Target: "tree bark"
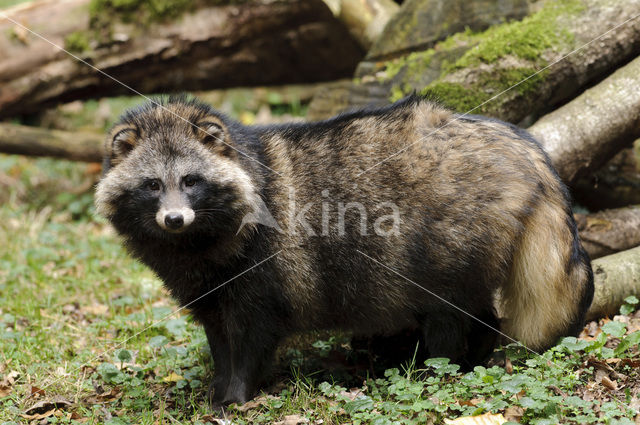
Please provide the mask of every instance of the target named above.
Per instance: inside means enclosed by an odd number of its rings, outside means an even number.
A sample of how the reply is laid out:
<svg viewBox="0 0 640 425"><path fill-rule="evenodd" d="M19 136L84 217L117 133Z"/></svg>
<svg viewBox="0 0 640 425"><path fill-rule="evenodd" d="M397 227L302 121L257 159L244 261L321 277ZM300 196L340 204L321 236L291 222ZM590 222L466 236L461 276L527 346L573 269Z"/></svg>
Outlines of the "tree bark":
<svg viewBox="0 0 640 425"><path fill-rule="evenodd" d="M633 147L624 149L597 171L577 180L572 186L572 193L575 201L593 211L623 207L629 205L640 205L640 138L634 142Z"/></svg>
<svg viewBox="0 0 640 425"><path fill-rule="evenodd" d="M347 27L349 31L365 50L368 50L379 37L387 23L399 9L399 6L391 0L324 0L338 19Z"/></svg>
<svg viewBox="0 0 640 425"><path fill-rule="evenodd" d="M363 50L321 0L260 0L236 5L205 7L190 11L170 21L139 23L125 23L115 20L111 24L109 40L102 40L89 25L88 0L46 0L2 12L9 18L35 31L59 46L69 45L69 37L74 35L90 47L75 55L142 93L165 92L175 90L203 90L224 87L324 81L351 75L358 61L364 54ZM77 99L131 93L127 88L94 70L0 15L0 119L39 110L44 106Z"/></svg>
<svg viewBox="0 0 640 425"><path fill-rule="evenodd" d="M600 167L631 141L640 136L640 57L618 70L594 87L588 90L567 104L541 118L528 129L540 141L551 158L554 165L565 182L572 183L578 178Z"/></svg>
<svg viewBox="0 0 640 425"><path fill-rule="evenodd" d="M405 0L397 13L392 17L384 31L383 35L378 39L367 53L365 61L370 62L391 59L414 51L418 51L432 47L436 43L458 32L463 32L469 29L475 32L484 31L490 26L500 24L508 21L521 19L529 13L537 0Z"/></svg>
<svg viewBox="0 0 640 425"><path fill-rule="evenodd" d="M85 132L71 132L55 130L49 130L32 127L0 123L0 152L34 156L48 156L88 162L98 162L102 160L103 135Z"/></svg>
<svg viewBox="0 0 640 425"><path fill-rule="evenodd" d="M594 277L595 293L593 302L587 314L587 320L596 320L600 318L617 314L620 307L624 303L624 299L631 295L640 296L640 247L632 249L598 259L592 262Z"/></svg>
<svg viewBox="0 0 640 425"><path fill-rule="evenodd" d="M578 227L583 245L592 259L594 259L636 247L640 245L640 206L632 206L630 207L603 211L592 214L574 214Z"/></svg>

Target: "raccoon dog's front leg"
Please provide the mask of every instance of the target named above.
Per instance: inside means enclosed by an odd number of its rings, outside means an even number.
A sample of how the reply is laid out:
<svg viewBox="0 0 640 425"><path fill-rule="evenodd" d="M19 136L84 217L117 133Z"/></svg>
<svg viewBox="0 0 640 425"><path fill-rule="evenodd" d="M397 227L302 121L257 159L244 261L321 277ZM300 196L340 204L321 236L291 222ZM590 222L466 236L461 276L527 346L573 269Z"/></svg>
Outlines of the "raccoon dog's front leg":
<svg viewBox="0 0 640 425"><path fill-rule="evenodd" d="M239 330L228 336L215 327L208 326L206 331L211 349L214 362L214 378L209 390L210 399L215 409L234 403L243 403L252 398L261 383L270 364L279 339L266 330L255 327L245 330Z"/></svg>
<svg viewBox="0 0 640 425"><path fill-rule="evenodd" d="M209 386L208 393L208 399L215 408L220 408L223 404L223 399L230 381L231 365L231 353L229 341L223 335L220 329L208 324L204 326L214 364L214 377Z"/></svg>

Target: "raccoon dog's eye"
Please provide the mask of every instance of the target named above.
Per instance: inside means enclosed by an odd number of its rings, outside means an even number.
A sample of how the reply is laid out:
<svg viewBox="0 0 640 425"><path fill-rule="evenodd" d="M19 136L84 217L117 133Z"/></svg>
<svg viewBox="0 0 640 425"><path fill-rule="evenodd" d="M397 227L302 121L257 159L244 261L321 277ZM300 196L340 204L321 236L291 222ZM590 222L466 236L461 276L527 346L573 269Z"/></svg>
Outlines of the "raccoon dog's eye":
<svg viewBox="0 0 640 425"><path fill-rule="evenodd" d="M200 177L192 175L188 175L184 177L183 181L185 186L190 187L191 187L198 183L201 179Z"/></svg>
<svg viewBox="0 0 640 425"><path fill-rule="evenodd" d="M156 191L160 190L160 184L158 180L148 180L150 181L146 182L146 186L149 190Z"/></svg>

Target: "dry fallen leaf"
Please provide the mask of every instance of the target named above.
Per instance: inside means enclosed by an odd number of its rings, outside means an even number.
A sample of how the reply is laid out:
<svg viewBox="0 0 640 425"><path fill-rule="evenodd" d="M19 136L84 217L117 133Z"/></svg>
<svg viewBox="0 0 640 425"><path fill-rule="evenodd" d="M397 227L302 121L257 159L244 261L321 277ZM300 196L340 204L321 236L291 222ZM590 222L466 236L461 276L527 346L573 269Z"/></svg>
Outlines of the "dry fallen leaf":
<svg viewBox="0 0 640 425"><path fill-rule="evenodd" d="M86 314L90 314L94 315L99 316L106 314L108 311L109 307L106 305L95 303L96 304L92 304L86 305L81 307L80 311Z"/></svg>
<svg viewBox="0 0 640 425"><path fill-rule="evenodd" d="M7 396L11 393L12 389L12 386L8 384L0 383L0 398L6 397Z"/></svg>
<svg viewBox="0 0 640 425"><path fill-rule="evenodd" d="M15 371L11 371L4 377L2 382L6 384L12 385L16 382L15 381L19 376L20 375L19 372Z"/></svg>
<svg viewBox="0 0 640 425"><path fill-rule="evenodd" d="M360 388L353 388L348 391L342 391L341 390L340 395L345 397L352 401L353 401L357 398L363 395L363 390Z"/></svg>
<svg viewBox="0 0 640 425"><path fill-rule="evenodd" d="M510 422L514 422L519 423L520 420L524 414L524 410L522 407L518 406L511 406L507 408L506 409L504 415L505 419Z"/></svg>
<svg viewBox="0 0 640 425"><path fill-rule="evenodd" d="M218 425L232 425L232 421L228 419L226 419L218 418L210 414L206 414L208 415L205 415L200 418L202 421L206 423L210 423Z"/></svg>
<svg viewBox="0 0 640 425"><path fill-rule="evenodd" d="M122 394L121 389L115 385L111 390L103 392L97 391L95 395L87 397L84 401L89 404L99 404L111 402L119 399Z"/></svg>
<svg viewBox="0 0 640 425"><path fill-rule="evenodd" d="M512 373L513 375L513 366L511 361L507 356L505 359L505 363L504 368L507 374L511 375Z"/></svg>
<svg viewBox="0 0 640 425"><path fill-rule="evenodd" d="M633 368L637 368L640 367L640 360L639 360L627 358L621 360L621 364L624 366L629 366Z"/></svg>
<svg viewBox="0 0 640 425"><path fill-rule="evenodd" d="M51 416L55 415L56 409L54 408L43 413L27 414L20 414L21 417L26 419L29 420L37 420L44 419Z"/></svg>
<svg viewBox="0 0 640 425"><path fill-rule="evenodd" d="M453 420L445 419L444 422L451 425L501 425L508 421L500 414L484 413L486 414L475 416L461 417Z"/></svg>
<svg viewBox="0 0 640 425"><path fill-rule="evenodd" d="M283 421L274 422L274 425L291 425L308 424L309 420L306 418L302 416L298 415L286 415Z"/></svg>
<svg viewBox="0 0 640 425"><path fill-rule="evenodd" d="M245 412L249 410L257 408L264 404L265 404L264 401L255 400L251 400L241 405L237 405L234 409L241 412Z"/></svg>
<svg viewBox="0 0 640 425"><path fill-rule="evenodd" d="M261 396L247 402L241 405L237 405L233 408L241 412L245 412L249 410L254 409L261 406L267 406L269 400L276 400L280 398L270 395L266 396Z"/></svg>
<svg viewBox="0 0 640 425"><path fill-rule="evenodd" d="M45 395L45 391L35 386L31 386L31 396L42 397L46 396Z"/></svg>
<svg viewBox="0 0 640 425"><path fill-rule="evenodd" d="M458 402L461 406L477 406L481 401L482 403L483 399L476 398L472 398L474 399L460 401L459 399Z"/></svg>
<svg viewBox="0 0 640 425"><path fill-rule="evenodd" d="M16 371L10 371L0 382L0 398L8 396L12 392L12 388L15 381L19 376L19 373Z"/></svg>
<svg viewBox="0 0 640 425"><path fill-rule="evenodd" d="M610 379L608 375L604 371L600 370L598 370L596 374L596 381L600 383L602 385L609 390L613 391L617 390L618 386L616 382ZM604 372L605 373L600 373L600 372Z"/></svg>
<svg viewBox="0 0 640 425"><path fill-rule="evenodd" d="M50 400L43 400L33 405L22 414L20 416L29 420L39 420L47 418L51 416L61 417L64 413L60 410L73 406L71 402L61 397L57 397Z"/></svg>
<svg viewBox="0 0 640 425"><path fill-rule="evenodd" d="M601 331L600 327L597 321L590 321L584 328L579 336L580 339L585 339L583 340L591 341L595 339L595 338Z"/></svg>
<svg viewBox="0 0 640 425"><path fill-rule="evenodd" d="M555 393L555 394L564 397L562 398L566 398L568 395L558 387L554 385L550 385L546 387Z"/></svg>
<svg viewBox="0 0 640 425"><path fill-rule="evenodd" d="M166 382L176 382L180 381L184 379L182 376L174 372L171 372L171 374L163 378L163 381Z"/></svg>
<svg viewBox="0 0 640 425"><path fill-rule="evenodd" d="M61 397L54 397L53 399L40 401L36 403L26 410L24 413L28 415L31 415L39 413L47 412L52 409L64 409L70 407L73 403Z"/></svg>

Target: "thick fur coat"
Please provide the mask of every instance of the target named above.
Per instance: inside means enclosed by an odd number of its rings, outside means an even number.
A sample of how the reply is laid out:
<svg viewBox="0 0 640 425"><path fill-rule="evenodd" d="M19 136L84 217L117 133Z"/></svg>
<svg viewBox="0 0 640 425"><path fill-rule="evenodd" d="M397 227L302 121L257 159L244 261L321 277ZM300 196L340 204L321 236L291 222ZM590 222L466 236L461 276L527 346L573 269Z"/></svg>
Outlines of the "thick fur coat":
<svg viewBox="0 0 640 425"><path fill-rule="evenodd" d="M97 187L97 210L112 222L132 254L154 270L182 305L188 304L195 318L204 326L214 360L213 400L217 404L247 401L258 388L279 341L291 333L314 329L346 329L360 335L390 335L405 329L421 329L429 355L478 362L490 353L496 336L491 326L535 350L549 348L559 337L578 334L593 296L593 281L589 258L582 248L571 212L568 193L539 144L527 132L509 124L477 116L460 116L418 97L409 97L388 107L347 113L322 122L255 127L243 126L198 101L172 97L159 104L149 103L124 115L106 139L105 175Z"/></svg>

